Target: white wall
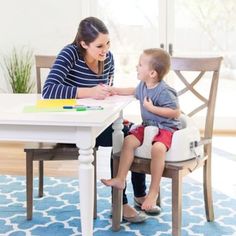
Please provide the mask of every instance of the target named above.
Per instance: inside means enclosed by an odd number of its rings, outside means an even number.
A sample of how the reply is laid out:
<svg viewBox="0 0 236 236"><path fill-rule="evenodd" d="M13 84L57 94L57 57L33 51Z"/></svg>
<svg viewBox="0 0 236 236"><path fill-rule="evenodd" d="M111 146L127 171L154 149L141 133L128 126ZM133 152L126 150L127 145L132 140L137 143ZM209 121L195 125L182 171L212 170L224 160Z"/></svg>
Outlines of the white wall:
<svg viewBox="0 0 236 236"><path fill-rule="evenodd" d="M87 13L81 9L86 9L86 3L82 2L84 0L0 0L0 60L1 64L3 55L9 54L13 47L18 48L26 46L32 49L35 54L53 55L58 53L65 45L72 42L74 38L80 21ZM2 68L0 66L0 92L8 90L3 76Z"/></svg>

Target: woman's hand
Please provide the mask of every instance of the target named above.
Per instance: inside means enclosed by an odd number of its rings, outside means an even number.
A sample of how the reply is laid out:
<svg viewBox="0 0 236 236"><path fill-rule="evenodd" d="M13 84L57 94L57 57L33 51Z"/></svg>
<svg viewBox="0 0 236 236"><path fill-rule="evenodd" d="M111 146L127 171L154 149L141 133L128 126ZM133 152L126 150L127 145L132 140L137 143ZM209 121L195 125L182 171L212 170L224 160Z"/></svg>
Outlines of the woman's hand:
<svg viewBox="0 0 236 236"><path fill-rule="evenodd" d="M119 94L117 90L117 88L110 86L108 86L104 85L106 86L108 91L109 91L110 95L110 96L117 95Z"/></svg>
<svg viewBox="0 0 236 236"><path fill-rule="evenodd" d="M95 99L102 100L109 96L111 96L111 92L108 86L106 85L101 84L100 86L100 84L92 88L91 89L91 97Z"/></svg>
<svg viewBox="0 0 236 236"><path fill-rule="evenodd" d="M92 98L102 100L109 96L118 95L134 95L135 89L136 88L117 88L103 84L100 84L96 86L91 88L78 88L76 98Z"/></svg>

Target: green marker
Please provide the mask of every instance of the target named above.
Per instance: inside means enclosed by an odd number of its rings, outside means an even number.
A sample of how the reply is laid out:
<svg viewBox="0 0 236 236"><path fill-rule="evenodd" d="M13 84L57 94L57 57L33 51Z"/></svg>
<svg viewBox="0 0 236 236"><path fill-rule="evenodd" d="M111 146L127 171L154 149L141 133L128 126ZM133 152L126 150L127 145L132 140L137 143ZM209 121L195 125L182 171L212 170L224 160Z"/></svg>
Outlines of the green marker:
<svg viewBox="0 0 236 236"><path fill-rule="evenodd" d="M86 107L84 107L80 106L82 107L78 107L77 106L76 111L86 111Z"/></svg>

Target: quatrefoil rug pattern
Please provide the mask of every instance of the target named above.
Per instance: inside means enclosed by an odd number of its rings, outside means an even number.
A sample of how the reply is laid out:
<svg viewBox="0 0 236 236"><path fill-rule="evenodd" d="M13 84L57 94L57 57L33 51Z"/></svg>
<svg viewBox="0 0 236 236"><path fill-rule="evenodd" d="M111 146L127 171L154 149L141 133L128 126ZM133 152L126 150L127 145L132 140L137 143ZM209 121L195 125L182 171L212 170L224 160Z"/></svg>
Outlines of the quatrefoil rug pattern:
<svg viewBox="0 0 236 236"><path fill-rule="evenodd" d="M0 177L0 235L17 236L37 235L41 236L64 236L81 235L80 216L80 206L78 182L77 178L61 178L45 177L44 198L37 198L37 182L35 178L34 183L34 207L33 218L30 222L26 220L25 185L25 177L4 175ZM196 182L189 178L184 182L183 193L183 211L182 236L192 235L197 236L205 235L209 236L236 235L236 199L230 197L218 191L214 191L213 195L214 199L215 222L207 222L205 217L202 188L200 183ZM120 232L112 232L110 215L111 201L110 188L105 187L97 182L98 190L98 217L94 222L94 236L110 236L114 235L135 236L144 236L151 235L166 236L171 235L171 185L169 181L164 179L162 182L162 213L158 216L153 217L149 216L146 222L142 224L133 224L122 222ZM131 185L132 184L128 183L128 195L131 204L133 196Z"/></svg>

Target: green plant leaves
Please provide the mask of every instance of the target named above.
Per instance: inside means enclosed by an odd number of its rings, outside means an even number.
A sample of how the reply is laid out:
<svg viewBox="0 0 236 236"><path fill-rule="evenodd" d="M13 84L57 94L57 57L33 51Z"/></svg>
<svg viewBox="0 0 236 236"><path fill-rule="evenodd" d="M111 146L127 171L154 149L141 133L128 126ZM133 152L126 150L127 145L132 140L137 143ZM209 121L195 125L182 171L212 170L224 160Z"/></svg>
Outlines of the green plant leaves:
<svg viewBox="0 0 236 236"><path fill-rule="evenodd" d="M12 89L13 94L14 93L29 93L33 90L34 84L31 79L31 75L33 63L33 51L25 47L23 47L19 50L13 49L10 55L3 58L4 66L5 77L10 84Z"/></svg>

